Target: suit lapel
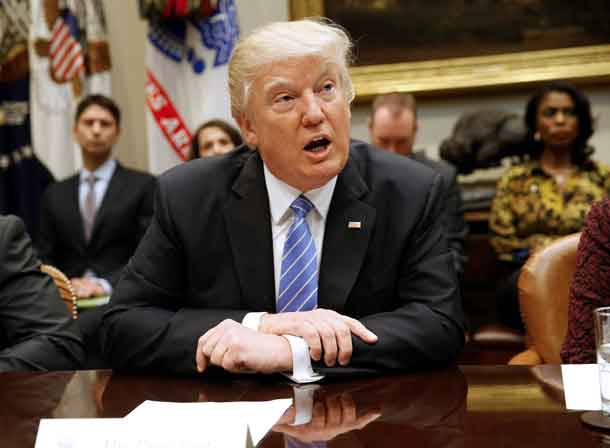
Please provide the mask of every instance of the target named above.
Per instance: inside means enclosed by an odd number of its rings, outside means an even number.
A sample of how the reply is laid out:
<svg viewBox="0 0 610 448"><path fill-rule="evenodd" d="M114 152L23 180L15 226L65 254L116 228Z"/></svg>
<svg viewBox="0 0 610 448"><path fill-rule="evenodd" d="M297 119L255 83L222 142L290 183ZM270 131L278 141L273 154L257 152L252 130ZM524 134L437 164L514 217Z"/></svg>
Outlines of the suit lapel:
<svg viewBox="0 0 610 448"><path fill-rule="evenodd" d="M319 280L318 307L333 309L339 312L343 310L345 303L360 270L367 250L375 221L376 210L371 206L359 199L369 191L350 156L346 166L338 178L326 223ZM349 222L355 223L349 228Z"/></svg>
<svg viewBox="0 0 610 448"><path fill-rule="evenodd" d="M95 219L90 242L93 243L99 240L99 233L103 227L103 223L109 213L111 207L116 206L119 202L121 193L124 189L125 175L124 177L125 171L117 161L115 170L111 178L99 208L98 208Z"/></svg>
<svg viewBox="0 0 610 448"><path fill-rule="evenodd" d="M68 183L67 200L66 219L69 224L66 228L78 229L78 240L79 244L82 247L86 246L84 226L83 217L81 213L79 201L79 195L80 173L72 177Z"/></svg>
<svg viewBox="0 0 610 448"><path fill-rule="evenodd" d="M264 179L263 166L262 161L258 153L254 153L247 159L243 168L232 189L235 194L231 196L224 210L225 223L232 251L235 265L244 295L244 309L275 312L275 295L272 239L268 196Z"/></svg>

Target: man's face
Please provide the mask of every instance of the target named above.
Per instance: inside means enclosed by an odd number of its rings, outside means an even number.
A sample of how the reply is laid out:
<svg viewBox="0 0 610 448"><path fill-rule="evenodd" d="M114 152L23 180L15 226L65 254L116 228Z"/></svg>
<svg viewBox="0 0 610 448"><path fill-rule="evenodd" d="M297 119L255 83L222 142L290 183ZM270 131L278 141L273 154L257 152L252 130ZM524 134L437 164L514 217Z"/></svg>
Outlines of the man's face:
<svg viewBox="0 0 610 448"><path fill-rule="evenodd" d="M110 156L112 148L117 141L119 136L120 130L112 114L107 110L99 105L93 104L85 109L78 119L74 126L73 131L74 137L81 147L84 157L90 158L98 161L106 159Z"/></svg>
<svg viewBox="0 0 610 448"><path fill-rule="evenodd" d="M375 146L391 152L407 156L412 153L413 145L417 128L417 124L413 112L408 109L402 109L398 115L395 115L392 110L386 107L380 107L376 112L369 125L369 130L371 141Z"/></svg>
<svg viewBox="0 0 610 448"><path fill-rule="evenodd" d="M336 65L324 63L317 57L306 57L286 60L274 63L257 77L251 87L251 95L244 114L236 119L249 146L257 146L261 156L268 168L276 177L297 189L307 191L322 186L341 171L347 162L349 147L350 115L349 105L339 79L339 73Z"/></svg>

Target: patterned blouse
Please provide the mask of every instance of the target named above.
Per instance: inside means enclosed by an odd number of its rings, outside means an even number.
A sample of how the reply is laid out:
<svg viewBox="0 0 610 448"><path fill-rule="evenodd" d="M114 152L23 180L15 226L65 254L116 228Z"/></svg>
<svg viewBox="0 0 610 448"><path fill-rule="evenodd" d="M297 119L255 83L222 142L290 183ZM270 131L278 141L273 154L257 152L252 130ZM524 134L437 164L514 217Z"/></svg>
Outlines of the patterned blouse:
<svg viewBox="0 0 610 448"><path fill-rule="evenodd" d="M595 340L593 326L593 310L598 307L610 305L610 200L606 199L592 207L581 235L578 249L576 270L573 276L570 292L570 301L568 315L568 331L560 353L563 363L596 363Z"/></svg>
<svg viewBox="0 0 610 448"><path fill-rule="evenodd" d="M495 197L492 203L489 226L492 234L490 241L501 260L522 263L535 250L546 245L558 237L580 231L585 221L586 216L592 204L607 196L610 191L610 168L598 161L590 161L586 167L573 170L564 185L564 191L560 190L554 178L543 171L538 161L532 161L512 168L499 180Z"/></svg>

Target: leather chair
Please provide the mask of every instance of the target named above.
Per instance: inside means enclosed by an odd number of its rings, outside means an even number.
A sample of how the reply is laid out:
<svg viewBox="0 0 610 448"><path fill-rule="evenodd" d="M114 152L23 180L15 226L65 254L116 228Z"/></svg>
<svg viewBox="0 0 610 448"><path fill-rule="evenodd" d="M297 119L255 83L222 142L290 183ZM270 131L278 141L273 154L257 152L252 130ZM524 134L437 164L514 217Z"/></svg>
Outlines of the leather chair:
<svg viewBox="0 0 610 448"><path fill-rule="evenodd" d="M45 264L40 265L40 271L49 275L53 280L59 291L60 296L66 305L73 319L77 319L78 315L77 316L76 296L75 292L70 281L63 272L53 266Z"/></svg>
<svg viewBox="0 0 610 448"><path fill-rule="evenodd" d="M516 355L510 360L508 364L533 365L546 363L553 364L561 364L560 350L567 331L570 282L576 266L576 256L580 233L576 233L559 239L533 254L522 268L518 282L520 307L522 317L526 330L526 340L527 350Z"/></svg>

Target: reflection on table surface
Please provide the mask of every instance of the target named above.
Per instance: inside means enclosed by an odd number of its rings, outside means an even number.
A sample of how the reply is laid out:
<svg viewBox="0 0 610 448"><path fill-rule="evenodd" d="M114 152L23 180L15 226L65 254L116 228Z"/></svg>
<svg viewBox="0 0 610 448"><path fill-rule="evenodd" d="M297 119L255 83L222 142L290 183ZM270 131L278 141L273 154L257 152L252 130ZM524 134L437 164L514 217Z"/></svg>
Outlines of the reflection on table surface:
<svg viewBox="0 0 610 448"><path fill-rule="evenodd" d="M297 426L290 426L295 410L290 409L273 431L260 443L262 447L312 446L343 447L391 447L395 446L468 447L548 446L559 447L589 447L602 445L602 438L581 425L580 412L566 411L563 400L560 366L541 366L534 368L518 366L464 366L417 373L326 382L312 388L313 406L309 423ZM33 447L39 418L44 417L123 417L144 400L184 402L209 401L254 401L294 397L293 384L278 376L235 376L220 378L177 378L157 376L130 376L114 374L109 371L81 371L41 374L0 374L0 442L6 447Z"/></svg>

